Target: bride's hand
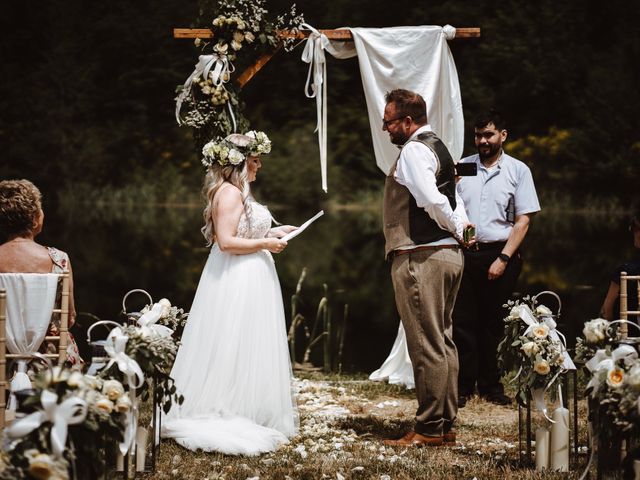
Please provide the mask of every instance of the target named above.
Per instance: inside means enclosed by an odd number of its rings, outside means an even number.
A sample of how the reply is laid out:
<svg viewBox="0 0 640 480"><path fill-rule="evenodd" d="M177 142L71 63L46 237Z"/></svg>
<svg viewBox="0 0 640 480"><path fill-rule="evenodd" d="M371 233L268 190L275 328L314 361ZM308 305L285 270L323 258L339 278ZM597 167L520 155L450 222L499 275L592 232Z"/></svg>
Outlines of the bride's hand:
<svg viewBox="0 0 640 480"><path fill-rule="evenodd" d="M278 253L282 252L287 245L287 241L283 240L279 238L266 238L265 241L265 249L273 253Z"/></svg>
<svg viewBox="0 0 640 480"><path fill-rule="evenodd" d="M298 227L289 225L280 225L282 226L275 227L270 230L270 234L269 236L277 238L281 238L287 234L291 232L296 230Z"/></svg>

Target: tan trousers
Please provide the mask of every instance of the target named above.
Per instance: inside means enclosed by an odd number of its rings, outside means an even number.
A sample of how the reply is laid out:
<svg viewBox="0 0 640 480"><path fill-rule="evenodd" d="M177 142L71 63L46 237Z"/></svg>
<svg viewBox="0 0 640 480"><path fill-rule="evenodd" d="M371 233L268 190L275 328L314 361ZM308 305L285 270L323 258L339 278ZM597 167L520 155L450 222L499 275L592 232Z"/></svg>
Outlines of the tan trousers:
<svg viewBox="0 0 640 480"><path fill-rule="evenodd" d="M461 279L464 261L462 252L456 248L455 249L425 250L394 256L391 271L397 308L405 329L409 354L413 367L418 403L415 432L429 436L439 436L451 430L456 419L457 408L458 357L453 337L452 314Z"/></svg>

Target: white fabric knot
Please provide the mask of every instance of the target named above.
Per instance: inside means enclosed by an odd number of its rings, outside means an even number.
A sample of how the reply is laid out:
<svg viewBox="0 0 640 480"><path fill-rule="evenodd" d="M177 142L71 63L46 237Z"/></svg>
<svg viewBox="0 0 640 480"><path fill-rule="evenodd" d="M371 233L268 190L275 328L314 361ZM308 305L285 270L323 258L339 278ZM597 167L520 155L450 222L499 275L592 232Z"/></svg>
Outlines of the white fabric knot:
<svg viewBox="0 0 640 480"><path fill-rule="evenodd" d="M53 452L56 457L60 457L64 451L66 443L68 431L68 425L81 423L86 418L87 410L87 404L84 400L74 396L66 399L60 404L57 403L58 397L55 393L45 390L41 393L41 402L43 410L32 413L23 418L16 421L9 429L8 433L11 438L21 438L37 428L46 421L53 423L50 436Z"/></svg>
<svg viewBox="0 0 640 480"><path fill-rule="evenodd" d="M157 303L153 305L150 311L145 313L137 319L137 322L140 327L141 334L146 337L151 337L155 336L164 337L169 337L174 333L171 329L165 326L155 324L161 318L164 309L163 305Z"/></svg>
<svg viewBox="0 0 640 480"><path fill-rule="evenodd" d="M194 70L184 83L182 91L176 99L176 107L175 114L176 120L179 125L183 124L180 114L181 107L184 100L188 97L191 92L191 88L194 80L201 76L203 80L210 78L215 87L221 86L226 83L235 69L233 65L229 60L226 54L221 54L215 53L208 55L200 55ZM236 129L235 117L229 101L227 104L235 132Z"/></svg>
<svg viewBox="0 0 640 480"><path fill-rule="evenodd" d="M455 38L456 34L456 28L448 24L443 27L443 33L446 39L447 40L451 40Z"/></svg>
<svg viewBox="0 0 640 480"><path fill-rule="evenodd" d="M127 379L128 385L133 388L139 388L144 383L144 375L138 363L133 359L128 356L125 352L126 345L128 340L128 336L124 334L120 328L114 328L107 338L107 342L104 347L106 352L111 358L105 369L108 369L115 363L120 371L124 374ZM137 376L137 383L134 382Z"/></svg>

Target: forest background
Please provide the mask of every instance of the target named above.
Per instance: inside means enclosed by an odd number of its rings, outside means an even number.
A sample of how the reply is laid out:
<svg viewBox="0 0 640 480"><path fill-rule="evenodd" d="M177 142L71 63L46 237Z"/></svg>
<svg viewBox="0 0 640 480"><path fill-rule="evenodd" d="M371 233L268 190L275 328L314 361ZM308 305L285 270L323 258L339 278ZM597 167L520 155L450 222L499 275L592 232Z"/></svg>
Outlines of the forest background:
<svg viewBox="0 0 640 480"><path fill-rule="evenodd" d="M175 91L192 69L198 54L191 41L172 39L172 27L207 27L215 14L215 2L193 0L181 2L50 0L43 2L6 2L2 8L0 104L0 143L2 147L0 178L25 177L34 181L48 195L76 202L118 198L134 202L168 203L199 202L202 167L188 127L178 128L173 116ZM458 71L467 129L465 155L474 153L471 133L473 116L490 106L496 106L507 118L510 136L507 151L531 166L545 208L628 208L636 193L640 169L640 124L637 110L640 103L640 2L615 0L605 3L593 1L448 1L434 2L330 0L297 2L308 23L320 29L347 26L376 27L426 24L481 27L481 39L450 41ZM328 56L329 197L319 189L319 159L315 126L315 102L303 96L307 65L300 61L302 46L290 53L281 52L245 87L241 95L253 128L267 131L276 145L263 170L268 181L259 182L258 191L279 203L316 205L327 198L343 203L356 202L381 189L383 180L374 160L362 87L356 59L339 61ZM289 1L271 0L266 5L274 15L286 11Z"/></svg>

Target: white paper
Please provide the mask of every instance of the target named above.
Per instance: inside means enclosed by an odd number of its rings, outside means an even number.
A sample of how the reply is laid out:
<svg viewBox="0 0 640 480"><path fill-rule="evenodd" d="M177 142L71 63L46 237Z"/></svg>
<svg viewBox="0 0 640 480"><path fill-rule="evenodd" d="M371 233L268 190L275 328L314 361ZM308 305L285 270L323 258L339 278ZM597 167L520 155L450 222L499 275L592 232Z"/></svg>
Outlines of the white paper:
<svg viewBox="0 0 640 480"><path fill-rule="evenodd" d="M324 210L322 210L301 225L295 230L287 234L280 239L287 241L294 238L304 231L309 225L319 218L324 214Z"/></svg>

